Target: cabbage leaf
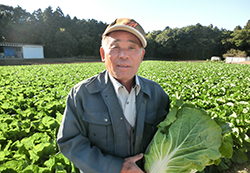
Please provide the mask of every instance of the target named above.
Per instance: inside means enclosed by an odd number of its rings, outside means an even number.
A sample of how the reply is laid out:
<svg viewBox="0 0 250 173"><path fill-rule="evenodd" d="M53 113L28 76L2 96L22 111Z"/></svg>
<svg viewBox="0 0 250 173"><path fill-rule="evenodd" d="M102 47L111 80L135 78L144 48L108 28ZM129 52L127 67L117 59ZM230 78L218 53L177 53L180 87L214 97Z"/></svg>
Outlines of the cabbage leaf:
<svg viewBox="0 0 250 173"><path fill-rule="evenodd" d="M146 172L151 173L187 173L199 171L202 171L206 166L214 164L219 162L222 156L219 150L222 143L222 130L220 126L212 119L208 116L206 112L200 109L196 108L192 105L188 104L182 104L182 101L177 101L175 106L171 110L165 120L158 125L158 129L154 137L149 145L147 150L145 154L145 162L144 166Z"/></svg>

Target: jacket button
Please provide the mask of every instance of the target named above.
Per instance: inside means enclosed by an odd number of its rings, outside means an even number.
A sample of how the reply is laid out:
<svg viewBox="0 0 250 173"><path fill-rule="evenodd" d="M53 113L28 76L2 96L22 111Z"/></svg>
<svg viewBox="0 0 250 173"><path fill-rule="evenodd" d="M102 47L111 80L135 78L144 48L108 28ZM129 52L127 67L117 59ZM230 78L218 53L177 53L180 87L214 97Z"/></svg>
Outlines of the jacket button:
<svg viewBox="0 0 250 173"><path fill-rule="evenodd" d="M143 100L144 105L146 102L146 100Z"/></svg>
<svg viewBox="0 0 250 173"><path fill-rule="evenodd" d="M106 118L103 119L104 122L108 122L108 119Z"/></svg>

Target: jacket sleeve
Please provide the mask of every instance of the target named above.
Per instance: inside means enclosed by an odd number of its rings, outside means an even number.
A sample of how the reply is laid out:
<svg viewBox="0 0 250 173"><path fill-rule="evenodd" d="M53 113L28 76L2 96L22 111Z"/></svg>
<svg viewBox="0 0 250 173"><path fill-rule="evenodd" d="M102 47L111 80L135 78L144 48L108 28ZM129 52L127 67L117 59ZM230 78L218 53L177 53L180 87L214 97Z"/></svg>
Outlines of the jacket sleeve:
<svg viewBox="0 0 250 173"><path fill-rule="evenodd" d="M116 173L120 172L123 164L124 160L123 158L117 157L100 152L102 151L98 147L92 146L87 136L87 129L85 124L79 122L82 121L77 114L76 105L76 101L74 93L74 89L72 89L68 96L64 113L63 118L60 125L57 137L57 143L61 152L65 156L77 167L84 172L91 173Z"/></svg>

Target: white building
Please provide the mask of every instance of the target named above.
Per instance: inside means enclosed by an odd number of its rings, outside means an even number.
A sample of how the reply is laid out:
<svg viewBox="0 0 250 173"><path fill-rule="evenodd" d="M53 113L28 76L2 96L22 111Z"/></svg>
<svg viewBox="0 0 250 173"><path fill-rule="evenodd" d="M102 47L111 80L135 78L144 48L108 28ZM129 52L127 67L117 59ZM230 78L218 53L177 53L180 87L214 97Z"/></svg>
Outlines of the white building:
<svg viewBox="0 0 250 173"><path fill-rule="evenodd" d="M228 63L239 63L245 61L250 61L250 57L226 57L226 58L225 62Z"/></svg>
<svg viewBox="0 0 250 173"><path fill-rule="evenodd" d="M212 56L211 59L211 61L220 61L221 59L221 57L216 56Z"/></svg>
<svg viewBox="0 0 250 173"><path fill-rule="evenodd" d="M36 45L17 43L10 43L0 42L0 58L24 58L26 59L31 58L29 59L38 58L44 58L44 56L43 45Z"/></svg>

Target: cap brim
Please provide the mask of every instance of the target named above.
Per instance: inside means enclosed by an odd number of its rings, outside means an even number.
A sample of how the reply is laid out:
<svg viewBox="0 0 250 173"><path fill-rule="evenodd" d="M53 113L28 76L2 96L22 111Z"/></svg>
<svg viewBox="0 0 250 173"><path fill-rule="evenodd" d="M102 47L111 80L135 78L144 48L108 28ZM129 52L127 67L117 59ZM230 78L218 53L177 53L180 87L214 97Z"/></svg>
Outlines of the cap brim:
<svg viewBox="0 0 250 173"><path fill-rule="evenodd" d="M106 35L111 32L120 30L129 32L133 34L139 39L141 43L143 48L145 48L147 44L146 40L142 34L137 30L129 26L123 25L115 25L111 27L106 30L103 34L104 35Z"/></svg>

